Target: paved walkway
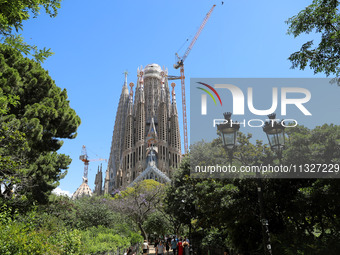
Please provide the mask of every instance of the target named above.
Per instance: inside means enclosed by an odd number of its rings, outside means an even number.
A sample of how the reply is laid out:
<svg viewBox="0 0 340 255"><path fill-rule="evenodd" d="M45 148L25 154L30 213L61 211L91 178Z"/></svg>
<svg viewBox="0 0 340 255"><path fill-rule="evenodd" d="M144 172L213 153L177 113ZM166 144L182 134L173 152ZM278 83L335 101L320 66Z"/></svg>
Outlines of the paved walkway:
<svg viewBox="0 0 340 255"><path fill-rule="evenodd" d="M149 253L147 254L151 255L155 255L155 249L153 245L148 246L151 247L149 249ZM173 252L171 251L169 251L169 255L173 255ZM165 251L164 255L167 255L167 252Z"/></svg>

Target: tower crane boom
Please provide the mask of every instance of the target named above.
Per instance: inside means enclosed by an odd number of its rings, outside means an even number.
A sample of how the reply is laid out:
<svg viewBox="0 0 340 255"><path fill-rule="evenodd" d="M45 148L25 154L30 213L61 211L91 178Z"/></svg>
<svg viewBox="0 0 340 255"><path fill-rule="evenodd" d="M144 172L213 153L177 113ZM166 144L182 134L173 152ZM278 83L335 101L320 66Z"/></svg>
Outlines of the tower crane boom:
<svg viewBox="0 0 340 255"><path fill-rule="evenodd" d="M190 44L186 50L181 59L177 53L174 55L176 55L178 59L176 64L174 64L174 68L177 69L183 65L183 63L189 54L198 38L201 33L207 22L210 17L210 16L216 5L213 5L212 7L206 15L206 16L203 21L199 28Z"/></svg>
<svg viewBox="0 0 340 255"><path fill-rule="evenodd" d="M184 153L188 153L188 145L187 124L186 104L185 89L185 83L184 66L184 62L193 47L199 36L201 32L205 26L210 16L216 5L213 5L212 7L207 14L195 35L189 46L186 50L182 58L176 53L177 61L174 65L175 70L176 69L180 68L181 89L182 93L182 101L183 121L184 144ZM175 77L172 79L176 79Z"/></svg>

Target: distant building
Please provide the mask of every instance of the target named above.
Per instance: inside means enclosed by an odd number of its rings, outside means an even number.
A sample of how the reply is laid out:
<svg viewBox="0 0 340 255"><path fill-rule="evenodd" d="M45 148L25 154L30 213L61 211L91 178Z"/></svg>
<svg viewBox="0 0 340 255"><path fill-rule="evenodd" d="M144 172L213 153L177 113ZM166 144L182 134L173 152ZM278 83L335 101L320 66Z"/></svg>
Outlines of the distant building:
<svg viewBox="0 0 340 255"><path fill-rule="evenodd" d="M103 195L103 180L102 169L102 165L99 167L98 165L98 169L95 179L95 189L93 193L96 195Z"/></svg>
<svg viewBox="0 0 340 255"><path fill-rule="evenodd" d="M87 196L89 197L92 196L92 192L88 184L88 179L83 177L83 182L73 194L72 197L73 201L74 199L78 199Z"/></svg>
<svg viewBox="0 0 340 255"><path fill-rule="evenodd" d="M174 84L173 85L171 96L167 77L167 70L162 70L160 66L156 64L150 64L145 67L137 70L137 83L134 94L133 89L134 84L130 82L130 93L127 84L127 72L125 75L125 81L122 90L117 110L108 165L105 176L104 191L105 194L111 194L114 190L132 185L133 182L145 179L154 179L160 182L169 182L173 170L179 166L181 158L181 151L180 134Z"/></svg>

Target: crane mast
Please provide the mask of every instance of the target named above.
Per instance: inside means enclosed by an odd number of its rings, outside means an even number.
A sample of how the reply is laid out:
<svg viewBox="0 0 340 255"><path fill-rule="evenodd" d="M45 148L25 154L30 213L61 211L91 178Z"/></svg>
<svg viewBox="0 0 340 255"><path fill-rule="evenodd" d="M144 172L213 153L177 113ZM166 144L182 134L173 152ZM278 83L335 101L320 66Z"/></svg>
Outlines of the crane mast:
<svg viewBox="0 0 340 255"><path fill-rule="evenodd" d="M84 162L84 173L83 178L84 182L87 182L88 178L88 170L89 162L92 161L108 161L105 159L100 158L96 159L91 159L91 161L88 157L86 147L84 144L82 147L82 152L80 156L79 157L80 160Z"/></svg>
<svg viewBox="0 0 340 255"><path fill-rule="evenodd" d="M193 47L199 36L201 32L205 26L212 12L216 5L213 5L212 7L207 14L195 35L189 46L186 50L182 58L181 59L177 53L175 54L177 58L177 63L173 65L175 69L181 68L180 69L181 88L182 94L182 101L183 121L184 145L184 153L188 153L188 144L187 123L186 104L185 87L185 83L184 66L184 62Z"/></svg>

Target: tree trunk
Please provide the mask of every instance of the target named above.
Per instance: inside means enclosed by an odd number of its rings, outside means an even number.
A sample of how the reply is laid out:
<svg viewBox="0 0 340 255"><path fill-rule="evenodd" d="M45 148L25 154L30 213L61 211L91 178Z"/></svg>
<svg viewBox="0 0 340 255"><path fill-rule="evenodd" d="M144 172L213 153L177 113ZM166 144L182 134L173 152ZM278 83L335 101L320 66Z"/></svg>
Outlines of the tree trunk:
<svg viewBox="0 0 340 255"><path fill-rule="evenodd" d="M142 226L142 224L140 223L138 223L138 226L145 241L146 239L148 242L148 236L146 232Z"/></svg>

